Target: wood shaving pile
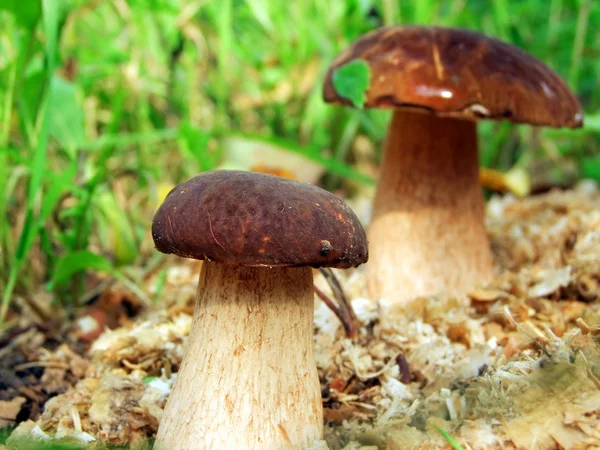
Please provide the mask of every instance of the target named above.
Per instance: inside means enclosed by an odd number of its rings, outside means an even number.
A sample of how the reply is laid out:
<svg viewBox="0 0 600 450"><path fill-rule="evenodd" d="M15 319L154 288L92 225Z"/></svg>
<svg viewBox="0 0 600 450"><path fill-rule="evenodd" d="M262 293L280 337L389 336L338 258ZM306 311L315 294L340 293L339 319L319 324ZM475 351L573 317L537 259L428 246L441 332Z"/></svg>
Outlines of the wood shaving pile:
<svg viewBox="0 0 600 450"><path fill-rule="evenodd" d="M354 342L346 338L336 317L320 301L315 304L315 355L324 394L325 442L315 443L313 449L450 449L444 431L466 449L583 449L600 448L600 192L594 184L582 183L572 190L554 192L521 200L510 197L494 198L488 203L487 224L496 257L496 279L462 297L418 298L401 308L384 302L377 305L365 298L363 271L337 272L361 323L360 335ZM91 346L89 366L76 384L47 402L40 419L20 424L7 446L18 449L18 436L68 438L86 444L97 441L138 446L154 435L183 354L183 348L190 324L198 264L180 261L168 273L164 295L174 299L168 308L149 312L129 326L106 332ZM327 293L327 283L317 274L315 283Z"/></svg>

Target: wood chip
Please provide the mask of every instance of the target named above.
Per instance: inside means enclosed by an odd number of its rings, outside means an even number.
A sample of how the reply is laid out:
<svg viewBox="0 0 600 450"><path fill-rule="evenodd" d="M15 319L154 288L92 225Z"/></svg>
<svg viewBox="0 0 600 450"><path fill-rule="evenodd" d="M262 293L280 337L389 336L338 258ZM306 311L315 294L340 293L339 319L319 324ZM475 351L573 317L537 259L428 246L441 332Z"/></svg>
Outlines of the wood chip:
<svg viewBox="0 0 600 450"><path fill-rule="evenodd" d="M25 397L18 396L9 401L0 401L0 419L8 421L15 421L23 405L27 400Z"/></svg>

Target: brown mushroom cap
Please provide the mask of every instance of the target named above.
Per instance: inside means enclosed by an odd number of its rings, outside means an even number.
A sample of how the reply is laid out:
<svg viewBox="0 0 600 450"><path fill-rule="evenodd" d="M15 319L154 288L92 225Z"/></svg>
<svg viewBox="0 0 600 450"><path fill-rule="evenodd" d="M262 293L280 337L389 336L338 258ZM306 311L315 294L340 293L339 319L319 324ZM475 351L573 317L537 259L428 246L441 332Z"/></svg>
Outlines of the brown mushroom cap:
<svg viewBox="0 0 600 450"><path fill-rule="evenodd" d="M201 174L175 187L167 196L154 217L152 231L155 247L162 252L195 259L205 259L231 265L294 267L299 266L347 268L360 265L368 259L367 241L364 230L354 212L341 200L329 192L312 185L265 174L239 171L219 170Z"/></svg>
<svg viewBox="0 0 600 450"><path fill-rule="evenodd" d="M327 72L324 84L324 98L326 102L350 105L348 100L339 96L332 83L332 76L336 69L355 59L362 59L371 67L371 77L365 107L418 107L440 115L509 119L516 122L557 127L580 127L583 122L581 106L564 81L546 65L517 47L472 31L439 27L397 26L379 29L363 36L337 57Z"/></svg>

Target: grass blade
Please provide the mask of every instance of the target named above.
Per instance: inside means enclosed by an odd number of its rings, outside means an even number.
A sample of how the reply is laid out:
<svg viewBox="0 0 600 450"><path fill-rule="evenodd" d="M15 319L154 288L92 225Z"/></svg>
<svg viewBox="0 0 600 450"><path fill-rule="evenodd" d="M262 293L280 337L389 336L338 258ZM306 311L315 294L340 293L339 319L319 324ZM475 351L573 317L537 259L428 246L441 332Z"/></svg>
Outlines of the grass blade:
<svg viewBox="0 0 600 450"><path fill-rule="evenodd" d="M454 450L464 450L461 445L444 430L438 426L434 424L433 425L433 426L443 437L451 446Z"/></svg>

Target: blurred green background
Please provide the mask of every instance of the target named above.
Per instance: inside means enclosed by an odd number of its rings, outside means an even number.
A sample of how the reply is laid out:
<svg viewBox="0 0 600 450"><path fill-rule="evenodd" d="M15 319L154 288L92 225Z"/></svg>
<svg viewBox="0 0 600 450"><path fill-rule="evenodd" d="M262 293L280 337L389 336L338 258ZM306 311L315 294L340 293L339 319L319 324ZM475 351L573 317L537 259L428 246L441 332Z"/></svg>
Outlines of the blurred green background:
<svg viewBox="0 0 600 450"><path fill-rule="evenodd" d="M323 182L328 189L372 183L373 175L361 169L356 142L360 142L375 166L389 116L389 111L358 111L328 106L321 101L321 81L327 66L341 49L365 32L383 25L405 23L446 25L476 29L514 43L548 63L565 78L581 99L586 113L586 126L580 130L547 130L496 122L481 122L482 165L504 171L516 166L526 169L535 183L568 184L585 177L600 180L599 138L600 132L600 2L596 0L394 0L216 0L0 0L0 255L1 321L16 295L30 303L40 287L50 291L55 301L70 306L85 294L90 273L110 273L135 291L139 268L154 264L149 229L152 214L167 187L222 162L226 139L236 136L249 143L269 143L284 152L302 154L327 170Z"/></svg>

